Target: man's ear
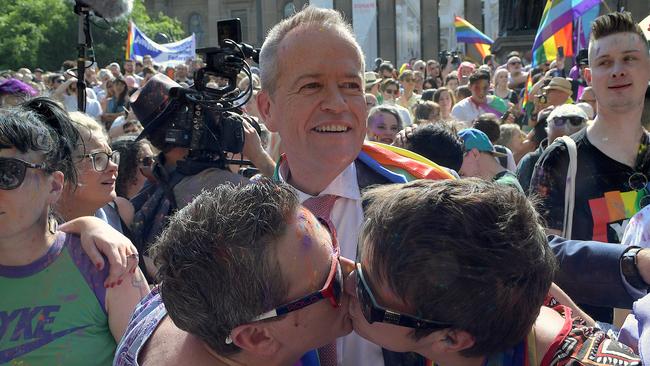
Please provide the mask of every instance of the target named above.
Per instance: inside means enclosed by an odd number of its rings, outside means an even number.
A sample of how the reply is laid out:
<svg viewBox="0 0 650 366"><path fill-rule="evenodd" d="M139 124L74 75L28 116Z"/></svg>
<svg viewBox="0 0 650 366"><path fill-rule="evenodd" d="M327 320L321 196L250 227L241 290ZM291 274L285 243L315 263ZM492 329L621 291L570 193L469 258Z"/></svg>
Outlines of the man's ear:
<svg viewBox="0 0 650 366"><path fill-rule="evenodd" d="M64 186L64 174L60 171L56 171L51 173L49 177L50 183L50 190L48 200L48 204L52 205L56 203L62 193Z"/></svg>
<svg viewBox="0 0 650 366"><path fill-rule="evenodd" d="M257 107L259 113L266 126L269 131L273 132L277 132L277 126L271 115L270 108L271 110L271 98L267 90L261 90L257 95L256 99Z"/></svg>
<svg viewBox="0 0 650 366"><path fill-rule="evenodd" d="M472 148L469 153L474 159L478 159L480 156L480 151L476 148Z"/></svg>
<svg viewBox="0 0 650 366"><path fill-rule="evenodd" d="M231 331L230 336L233 343L242 349L255 355L270 356L278 352L281 346L281 345L275 338L272 332L262 323L253 323L241 325Z"/></svg>
<svg viewBox="0 0 650 366"><path fill-rule="evenodd" d="M448 353L457 353L463 350L471 348L475 345L475 337L468 332L460 330L449 329L438 332L435 332L424 338L430 338L431 345L435 354Z"/></svg>
<svg viewBox="0 0 650 366"><path fill-rule="evenodd" d="M589 86L592 82L592 77L591 70L588 66L586 69L585 67L584 74L585 80Z"/></svg>

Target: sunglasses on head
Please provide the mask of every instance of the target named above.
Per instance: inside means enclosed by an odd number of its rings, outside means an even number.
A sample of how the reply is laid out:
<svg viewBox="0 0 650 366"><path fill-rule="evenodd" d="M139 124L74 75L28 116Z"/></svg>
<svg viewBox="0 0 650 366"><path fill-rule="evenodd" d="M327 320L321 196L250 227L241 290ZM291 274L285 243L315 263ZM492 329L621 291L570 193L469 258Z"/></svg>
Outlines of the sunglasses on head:
<svg viewBox="0 0 650 366"><path fill-rule="evenodd" d="M0 190L12 190L18 188L23 182L25 178L27 168L43 170L47 167L44 163L38 164L31 163L17 158L0 158Z"/></svg>
<svg viewBox="0 0 650 366"><path fill-rule="evenodd" d="M517 65L521 65L522 63L518 61L513 61L515 62L509 62L509 65L514 65L512 66Z"/></svg>
<svg viewBox="0 0 650 366"><path fill-rule="evenodd" d="M451 327L453 324L425 319L416 316L405 314L384 308L379 305L371 291L369 286L363 274L361 263L356 263L356 276L357 280L356 287L357 295L364 318L371 324L375 322L381 322L410 328L417 329L439 330Z"/></svg>
<svg viewBox="0 0 650 366"><path fill-rule="evenodd" d="M155 157L153 156L146 156L142 158L139 161L140 164L145 167L149 167L152 166L155 161Z"/></svg>
<svg viewBox="0 0 650 366"><path fill-rule="evenodd" d="M553 119L553 124L557 127L562 127L569 123L573 126L579 126L585 122L585 119L584 119L580 117L558 117Z"/></svg>
<svg viewBox="0 0 650 366"><path fill-rule="evenodd" d="M120 151L114 151L110 154L104 151L99 151L79 156L79 158L90 158L92 162L94 170L98 172L102 172L106 170L110 161L119 166L120 158Z"/></svg>
<svg viewBox="0 0 650 366"><path fill-rule="evenodd" d="M311 293L303 297L284 304L253 318L253 322L277 317L295 311L299 310L316 303L323 299L328 299L331 306L335 308L339 307L341 302L341 296L343 289L343 275L340 260L340 252L335 232L328 222L318 219L327 228L330 233L334 250L332 254L329 274L325 283L321 290Z"/></svg>

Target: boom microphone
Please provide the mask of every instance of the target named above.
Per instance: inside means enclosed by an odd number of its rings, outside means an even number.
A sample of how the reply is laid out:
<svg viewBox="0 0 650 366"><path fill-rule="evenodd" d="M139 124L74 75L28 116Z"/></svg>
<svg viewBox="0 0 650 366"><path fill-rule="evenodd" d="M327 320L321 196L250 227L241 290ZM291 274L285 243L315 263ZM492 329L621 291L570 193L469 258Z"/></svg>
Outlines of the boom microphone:
<svg viewBox="0 0 650 366"><path fill-rule="evenodd" d="M95 15L109 20L114 20L131 13L133 6L133 0L76 0L76 3L83 6L85 5L93 11Z"/></svg>

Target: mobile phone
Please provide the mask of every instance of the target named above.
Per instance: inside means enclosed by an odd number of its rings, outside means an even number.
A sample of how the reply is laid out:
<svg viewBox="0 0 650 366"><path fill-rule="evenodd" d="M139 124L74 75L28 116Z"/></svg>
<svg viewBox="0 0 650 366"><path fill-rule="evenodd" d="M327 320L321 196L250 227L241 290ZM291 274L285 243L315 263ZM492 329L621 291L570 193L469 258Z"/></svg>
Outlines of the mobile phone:
<svg viewBox="0 0 650 366"><path fill-rule="evenodd" d="M234 18L232 19L222 20L217 22L218 38L218 42L220 47L225 47L225 40L229 39L239 44L242 42L241 27L241 23L239 18Z"/></svg>
<svg viewBox="0 0 650 366"><path fill-rule="evenodd" d="M560 59L564 58L564 48L565 47L562 46L558 47L557 52L557 58Z"/></svg>

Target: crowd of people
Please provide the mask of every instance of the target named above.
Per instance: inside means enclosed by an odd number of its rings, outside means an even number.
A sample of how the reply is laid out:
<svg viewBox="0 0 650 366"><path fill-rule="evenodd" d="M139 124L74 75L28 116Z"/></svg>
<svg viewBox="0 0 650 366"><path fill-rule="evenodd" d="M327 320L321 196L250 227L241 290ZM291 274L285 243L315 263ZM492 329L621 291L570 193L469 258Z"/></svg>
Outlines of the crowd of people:
<svg viewBox="0 0 650 366"><path fill-rule="evenodd" d="M239 155L198 147L200 127L184 130L181 121L202 116L202 109L170 102L170 89L192 87L201 59L167 67L156 64L151 57L85 68L85 112L78 111L76 63L64 62L61 73L23 68L2 74L0 84L0 290L0 364L15 365L360 365L411 366L419 365L638 365L649 363L650 239L650 135L643 124L650 121L650 53L647 39L628 13L608 13L593 22L589 47L567 61L560 50L555 61L532 67L524 55L513 51L502 61L491 55L478 62L449 54L436 61L413 59L398 67L383 58L368 66L349 24L334 10L307 7L272 27L263 43L258 64L234 80L236 87L252 96L239 112L243 144ZM228 78L212 77L206 83L214 87L228 86Z"/></svg>

